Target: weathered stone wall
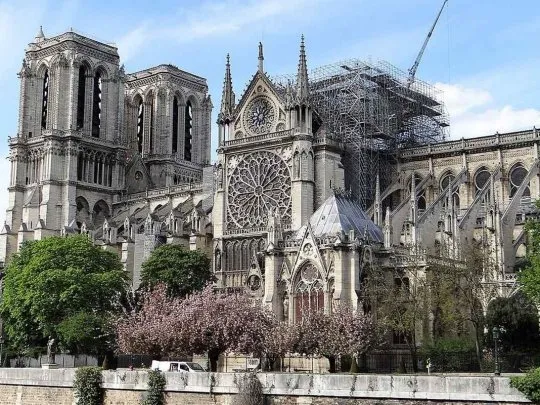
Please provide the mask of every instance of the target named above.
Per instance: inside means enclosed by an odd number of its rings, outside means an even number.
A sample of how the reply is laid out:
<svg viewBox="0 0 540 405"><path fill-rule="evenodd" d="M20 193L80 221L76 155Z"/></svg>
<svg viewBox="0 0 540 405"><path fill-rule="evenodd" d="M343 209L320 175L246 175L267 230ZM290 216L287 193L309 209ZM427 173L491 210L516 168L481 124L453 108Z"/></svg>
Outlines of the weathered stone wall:
<svg viewBox="0 0 540 405"><path fill-rule="evenodd" d="M317 405L379 405L478 404L519 404L529 402L516 390L510 387L508 377L442 375L438 376L425 376L403 375L395 376L373 375L360 375L272 373L263 373L258 375L270 405L312 404ZM28 369L0 369L0 405L70 405L74 403L72 387L75 369L46 370ZM231 405L243 374L225 373L166 373L167 380L166 395L166 405L194 404L199 405ZM139 403L145 393L148 377L146 371L134 371L120 370L103 372L103 383L106 405L130 405Z"/></svg>

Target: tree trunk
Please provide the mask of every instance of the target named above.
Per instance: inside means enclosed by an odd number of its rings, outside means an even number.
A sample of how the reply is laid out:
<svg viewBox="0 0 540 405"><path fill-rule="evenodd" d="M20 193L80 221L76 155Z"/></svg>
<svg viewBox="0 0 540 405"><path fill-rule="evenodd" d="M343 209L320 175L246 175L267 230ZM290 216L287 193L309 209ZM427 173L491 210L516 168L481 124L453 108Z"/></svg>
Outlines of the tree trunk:
<svg viewBox="0 0 540 405"><path fill-rule="evenodd" d="M478 365L478 367L480 371L485 371L483 370L482 369L482 358L480 346L479 328L477 324L473 322L473 326L475 331L475 348Z"/></svg>
<svg viewBox="0 0 540 405"><path fill-rule="evenodd" d="M334 356L327 356L327 357L329 361L330 366L329 371L331 373L335 373L336 371L336 357Z"/></svg>
<svg viewBox="0 0 540 405"><path fill-rule="evenodd" d="M359 371L357 360L357 359L355 355L351 355L351 362L350 373L358 373Z"/></svg>
<svg viewBox="0 0 540 405"><path fill-rule="evenodd" d="M217 349L211 349L208 351L208 355L210 363L210 371L213 372L217 372L217 368L218 364L219 356L221 352Z"/></svg>

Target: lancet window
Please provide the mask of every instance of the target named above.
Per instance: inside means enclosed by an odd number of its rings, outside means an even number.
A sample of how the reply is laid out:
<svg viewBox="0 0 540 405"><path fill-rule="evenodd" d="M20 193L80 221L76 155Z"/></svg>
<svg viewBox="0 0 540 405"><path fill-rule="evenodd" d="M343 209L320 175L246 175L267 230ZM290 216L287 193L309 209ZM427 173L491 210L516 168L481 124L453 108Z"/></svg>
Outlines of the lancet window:
<svg viewBox="0 0 540 405"><path fill-rule="evenodd" d="M86 89L86 85L87 67L83 65L79 68L77 103L77 113L76 126L77 130L82 129L84 125L84 115L85 105Z"/></svg>
<svg viewBox="0 0 540 405"><path fill-rule="evenodd" d="M178 116L179 118L178 109L179 107L178 102L178 98L175 96L173 100L172 122L172 153L177 153L178 151Z"/></svg>
<svg viewBox="0 0 540 405"><path fill-rule="evenodd" d="M322 310L324 309L324 285L319 271L315 265L309 262L302 266L295 278L295 282L293 286L294 290L294 294L295 316L296 322L300 322L306 312L310 312Z"/></svg>
<svg viewBox="0 0 540 405"><path fill-rule="evenodd" d="M100 135L101 122L102 104L102 81L101 74L98 70L94 77L93 100L92 129L92 137L99 137Z"/></svg>
<svg viewBox="0 0 540 405"><path fill-rule="evenodd" d="M138 152L142 154L143 145L144 123L144 105L142 99L139 100L139 101L137 113L137 140Z"/></svg>
<svg viewBox="0 0 540 405"><path fill-rule="evenodd" d="M510 197L513 197L527 176L528 172L521 164L516 164L510 171L509 179L510 187ZM523 193L522 197L530 197L530 190L528 186L527 186Z"/></svg>
<svg viewBox="0 0 540 405"><path fill-rule="evenodd" d="M49 74L48 70L46 70L44 76L43 82L42 101L41 127L43 129L45 129L47 125L48 108L49 88Z"/></svg>
<svg viewBox="0 0 540 405"><path fill-rule="evenodd" d="M477 172L474 179L475 191L475 195L479 193L487 183L491 177L491 173L485 168L480 168Z"/></svg>
<svg viewBox="0 0 540 405"><path fill-rule="evenodd" d="M154 141L155 119L154 115L155 97L152 96L150 103L150 134L149 145L150 153L153 153Z"/></svg>
<svg viewBox="0 0 540 405"><path fill-rule="evenodd" d="M193 119L193 110L192 106L191 101L188 100L186 104L185 111L185 135L184 160L191 161L192 159L192 141Z"/></svg>

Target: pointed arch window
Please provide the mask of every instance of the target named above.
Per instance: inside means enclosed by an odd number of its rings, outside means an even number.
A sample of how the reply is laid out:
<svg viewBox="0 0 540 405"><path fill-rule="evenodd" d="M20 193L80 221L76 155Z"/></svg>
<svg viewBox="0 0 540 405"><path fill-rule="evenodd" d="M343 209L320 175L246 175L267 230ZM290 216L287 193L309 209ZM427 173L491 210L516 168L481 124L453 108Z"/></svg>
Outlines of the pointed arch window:
<svg viewBox="0 0 540 405"><path fill-rule="evenodd" d="M515 194L527 176L528 172L521 164L517 164L511 169L509 177L510 187L510 197L512 198ZM528 186L524 190L522 197L530 197L530 190Z"/></svg>
<svg viewBox="0 0 540 405"><path fill-rule="evenodd" d="M142 99L140 99L138 104L137 125L137 139L138 153L142 153L143 142L144 120L144 105Z"/></svg>
<svg viewBox="0 0 540 405"><path fill-rule="evenodd" d="M42 103L41 126L42 129L45 129L47 125L48 106L49 88L49 75L48 70L46 70L44 76L43 82Z"/></svg>
<svg viewBox="0 0 540 405"><path fill-rule="evenodd" d="M477 195L484 187L488 182L490 180L491 174L486 168L482 167L483 168L479 169L475 175L474 181L475 189L475 195Z"/></svg>
<svg viewBox="0 0 540 405"><path fill-rule="evenodd" d="M92 137L99 137L100 135L101 120L102 104L102 79L101 74L98 70L94 77L93 105L92 124Z"/></svg>
<svg viewBox="0 0 540 405"><path fill-rule="evenodd" d="M188 100L186 104L185 111L185 141L184 156L184 160L191 161L192 159L192 140L193 118L193 110L192 106L191 101Z"/></svg>
<svg viewBox="0 0 540 405"><path fill-rule="evenodd" d="M77 130L83 129L84 123L85 98L86 96L86 85L87 67L83 65L79 68L77 103L77 113L76 126Z"/></svg>
<svg viewBox="0 0 540 405"><path fill-rule="evenodd" d="M178 151L178 109L179 107L178 102L178 98L175 96L173 100L172 124L172 153L177 153Z"/></svg>
<svg viewBox="0 0 540 405"><path fill-rule="evenodd" d="M320 273L313 263L307 262L301 269L295 278L294 289L294 301L296 322L300 322L306 312L320 311L324 309L324 288Z"/></svg>
<svg viewBox="0 0 540 405"><path fill-rule="evenodd" d="M154 105L155 107L154 101L155 97L152 96L150 106L150 135L149 144L150 154L153 153L154 139Z"/></svg>

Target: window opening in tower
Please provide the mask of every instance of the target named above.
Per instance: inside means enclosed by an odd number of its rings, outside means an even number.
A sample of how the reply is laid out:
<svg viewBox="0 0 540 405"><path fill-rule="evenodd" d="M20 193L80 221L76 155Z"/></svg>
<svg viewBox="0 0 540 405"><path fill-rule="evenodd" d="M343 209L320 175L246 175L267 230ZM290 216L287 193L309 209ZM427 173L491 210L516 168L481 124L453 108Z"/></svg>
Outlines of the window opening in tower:
<svg viewBox="0 0 540 405"><path fill-rule="evenodd" d="M192 139L193 117L193 112L192 105L190 101L186 102L185 121L185 141L184 156L184 160L191 161L192 157Z"/></svg>
<svg viewBox="0 0 540 405"><path fill-rule="evenodd" d="M97 72L94 78L93 106L92 123L92 137L99 137L100 135L101 118L102 106L102 80L100 72Z"/></svg>
<svg viewBox="0 0 540 405"><path fill-rule="evenodd" d="M47 125L48 106L49 84L49 77L48 70L46 70L44 76L43 83L42 104L42 108L41 129L45 129Z"/></svg>
<svg viewBox="0 0 540 405"><path fill-rule="evenodd" d="M138 153L142 153L143 140L144 120L144 105L142 99L139 102L138 108L137 123L137 137Z"/></svg>
<svg viewBox="0 0 540 405"><path fill-rule="evenodd" d="M175 96L173 100L173 106L172 127L173 128L172 135L172 153L177 153L178 151L178 100L176 96Z"/></svg>
<svg viewBox="0 0 540 405"><path fill-rule="evenodd" d="M84 65L79 68L78 88L77 107L77 114L76 129L79 130L83 128L84 124L84 111L85 107L86 87L86 83L87 69Z"/></svg>

